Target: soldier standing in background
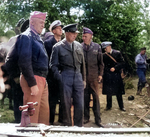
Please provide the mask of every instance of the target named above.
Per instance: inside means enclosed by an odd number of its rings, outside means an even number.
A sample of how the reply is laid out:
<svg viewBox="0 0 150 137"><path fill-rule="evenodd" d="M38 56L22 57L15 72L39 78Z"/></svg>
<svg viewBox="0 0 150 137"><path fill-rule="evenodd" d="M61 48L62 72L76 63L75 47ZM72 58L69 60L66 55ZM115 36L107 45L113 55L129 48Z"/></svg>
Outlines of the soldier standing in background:
<svg viewBox="0 0 150 137"><path fill-rule="evenodd" d="M7 67L5 63L2 67L1 67L4 73L3 77L8 77L9 74L9 78L5 83L9 82L7 83L9 83L11 87L12 88L8 90L10 91L8 91L10 95L8 95L10 99L13 99L13 106L15 121L15 123L20 123L21 121L21 112L18 107L23 105L23 94L22 90L20 86L20 79L19 81L20 75L20 71L16 72L17 71L13 72L16 75L10 75L10 71L7 70ZM18 33L21 35L20 33L22 33L26 31L29 27L29 20L26 20L23 18L19 20L16 27L16 30L18 30ZM19 35L17 35L15 36L10 38L6 45L1 49L4 49L7 54L6 61L8 56L9 56L9 52L11 52L11 48L13 47L16 42L17 38ZM13 63L10 69L12 69L12 68L14 64ZM11 95L10 93L11 91Z"/></svg>
<svg viewBox="0 0 150 137"><path fill-rule="evenodd" d="M136 94L139 95L141 94L143 87L145 87L146 84L146 87L150 86L147 84L146 77L147 62L146 60L147 60L146 52L146 48L144 47L139 50L141 50L139 54L136 56L135 61L137 70L137 74L139 78L137 92Z"/></svg>
<svg viewBox="0 0 150 137"><path fill-rule="evenodd" d="M120 52L121 51L115 50L111 48L112 42L102 42L102 47L105 51L105 53L103 53L104 70L103 81L103 86L102 93L105 95L107 95L107 103L106 110L110 110L112 106L112 96L115 95L116 95L119 107L121 111L126 111L124 107L122 95L125 94L124 86L123 81L121 75L121 70L124 66L125 63L123 58Z"/></svg>
<svg viewBox="0 0 150 137"><path fill-rule="evenodd" d="M55 117L55 113L56 105L60 99L60 94L59 90L60 91L59 87L61 87L57 84L59 84L57 80L55 79L54 78L53 74L50 68L49 67L49 72L47 78L48 85L49 89L49 98L50 114L50 124L52 124L53 125ZM62 33L62 29L63 25L62 25L60 20L55 20L50 26L49 30L55 35L50 39L46 40L44 43L49 59L50 59L51 54L52 52L52 48L55 44L61 40ZM59 101L59 117L58 121L61 122L62 122L62 113L61 108L62 110L61 105Z"/></svg>

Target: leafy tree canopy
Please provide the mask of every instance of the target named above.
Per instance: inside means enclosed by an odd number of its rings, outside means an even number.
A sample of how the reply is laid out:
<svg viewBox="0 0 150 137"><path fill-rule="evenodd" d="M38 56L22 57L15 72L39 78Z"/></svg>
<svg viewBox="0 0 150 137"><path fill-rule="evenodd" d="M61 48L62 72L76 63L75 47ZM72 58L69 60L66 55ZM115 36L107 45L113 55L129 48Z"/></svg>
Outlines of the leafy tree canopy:
<svg viewBox="0 0 150 137"><path fill-rule="evenodd" d="M150 39L150 24L149 13L146 9L149 5L149 0L144 0L142 4L140 0L98 0L38 0L5 0L0 2L0 36L4 35L7 30L14 29L19 19L23 18L28 19L31 12L35 10L49 13L48 14L45 26L48 32L49 25L55 20L60 20L65 25L72 23L78 22L79 26L79 31L81 32L78 36L78 41L82 43L82 29L84 26L90 28L94 33L93 41L99 43L99 44L104 41L112 41L113 44L112 47L121 51L124 56L126 61L130 67L132 72L134 69L135 64L134 63L134 59L136 55L139 51L138 49L143 46L147 46L149 49ZM83 15L80 14L80 11L84 11Z"/></svg>

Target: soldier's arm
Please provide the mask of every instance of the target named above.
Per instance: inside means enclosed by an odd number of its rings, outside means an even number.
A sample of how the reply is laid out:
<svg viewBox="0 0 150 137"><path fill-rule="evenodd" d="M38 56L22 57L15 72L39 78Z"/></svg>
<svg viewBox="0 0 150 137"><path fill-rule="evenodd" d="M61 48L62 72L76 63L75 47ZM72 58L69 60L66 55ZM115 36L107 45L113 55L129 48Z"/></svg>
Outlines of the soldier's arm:
<svg viewBox="0 0 150 137"><path fill-rule="evenodd" d="M18 54L19 54L18 57L19 55L18 59L18 63L19 67L27 82L29 87L31 87L37 85L34 75L32 65L32 42L28 36L24 35L20 36L20 39L17 40L19 41L18 44L19 49Z"/></svg>
<svg viewBox="0 0 150 137"><path fill-rule="evenodd" d="M98 56L98 67L99 71L98 69L99 76L102 76L103 75L104 69L103 57L102 53L99 53Z"/></svg>
<svg viewBox="0 0 150 137"><path fill-rule="evenodd" d="M138 64L145 64L145 61L143 59L142 60L138 54L135 59L135 62Z"/></svg>
<svg viewBox="0 0 150 137"><path fill-rule="evenodd" d="M50 67L53 73L55 79L57 80L61 80L61 74L59 72L59 59L58 48L55 46L53 46L52 53L50 59L49 67Z"/></svg>

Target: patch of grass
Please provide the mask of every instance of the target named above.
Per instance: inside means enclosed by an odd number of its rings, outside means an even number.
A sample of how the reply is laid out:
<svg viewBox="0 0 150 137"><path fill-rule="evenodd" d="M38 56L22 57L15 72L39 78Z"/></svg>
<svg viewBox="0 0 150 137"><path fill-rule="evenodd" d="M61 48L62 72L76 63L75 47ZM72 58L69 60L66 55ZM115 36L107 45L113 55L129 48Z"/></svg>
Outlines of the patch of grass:
<svg viewBox="0 0 150 137"><path fill-rule="evenodd" d="M130 77L125 79L124 78L125 88L126 89L130 89L134 88L134 86L132 82L132 78Z"/></svg>
<svg viewBox="0 0 150 137"><path fill-rule="evenodd" d="M14 119L15 121L14 116L14 111L9 109L9 99L7 98L5 98L4 103L4 105L2 109L1 100L0 101L0 123L14 123Z"/></svg>
<svg viewBox="0 0 150 137"><path fill-rule="evenodd" d="M132 82L129 81L125 83L125 89L130 89L134 88L134 87L132 83Z"/></svg>

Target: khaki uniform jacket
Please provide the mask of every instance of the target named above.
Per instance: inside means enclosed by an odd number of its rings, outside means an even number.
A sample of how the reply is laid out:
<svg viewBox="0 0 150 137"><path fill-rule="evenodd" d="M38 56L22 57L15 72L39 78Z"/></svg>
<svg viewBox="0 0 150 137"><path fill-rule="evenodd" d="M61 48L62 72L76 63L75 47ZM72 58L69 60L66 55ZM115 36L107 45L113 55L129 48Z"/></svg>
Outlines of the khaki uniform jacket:
<svg viewBox="0 0 150 137"><path fill-rule="evenodd" d="M100 45L96 43L93 42L92 41L88 50L87 49L86 45L83 43L82 43L84 54L85 61L86 67L86 76L88 81L93 81L97 79L99 77L97 76L102 76L103 74L104 67L103 60L103 56L102 54Z"/></svg>
<svg viewBox="0 0 150 137"><path fill-rule="evenodd" d="M79 72L81 72L83 80L84 82L86 79L86 74L85 65L84 56L81 44L79 42L75 41L73 42L74 52L73 52L71 47L66 40L67 39L63 39L63 40L57 43L53 46L52 53L50 60L50 69L51 67L53 74L54 72L54 78L58 79L56 80L61 80L61 71L69 70L73 70Z"/></svg>

